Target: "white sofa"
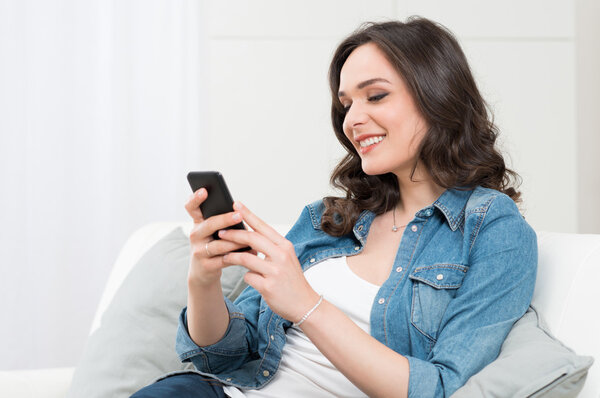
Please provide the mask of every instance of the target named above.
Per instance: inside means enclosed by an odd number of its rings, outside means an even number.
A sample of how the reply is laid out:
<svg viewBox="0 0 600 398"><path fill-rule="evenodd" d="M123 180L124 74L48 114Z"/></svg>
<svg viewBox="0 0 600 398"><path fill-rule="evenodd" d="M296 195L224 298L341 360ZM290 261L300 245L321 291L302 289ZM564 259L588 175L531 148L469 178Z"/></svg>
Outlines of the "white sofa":
<svg viewBox="0 0 600 398"><path fill-rule="evenodd" d="M600 235L591 235L538 232L539 256L538 276L533 300L533 304L556 337L579 354L592 356L598 361L600 357L600 314L596 307L600 302L600 290L597 286L600 279ZM75 368L58 368L54 369L0 371L0 397L23 398L54 398L65 397ZM123 248L113 268L95 316L91 332L99 326L101 315L107 307L118 288L137 261L155 242L178 226L189 232L190 223L154 223L142 227L131 236ZM600 366L596 363L589 371L585 387L578 396L582 398L600 398ZM282 234L287 230L287 226L275 226Z"/></svg>

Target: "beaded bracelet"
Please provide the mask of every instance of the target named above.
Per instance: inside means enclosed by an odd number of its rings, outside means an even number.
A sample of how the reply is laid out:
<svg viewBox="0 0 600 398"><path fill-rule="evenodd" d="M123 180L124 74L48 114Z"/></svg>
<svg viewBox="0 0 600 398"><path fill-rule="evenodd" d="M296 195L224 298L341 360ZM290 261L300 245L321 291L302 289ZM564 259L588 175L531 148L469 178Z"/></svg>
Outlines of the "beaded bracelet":
<svg viewBox="0 0 600 398"><path fill-rule="evenodd" d="M311 313L315 311L320 304L322 303L323 299L323 295L320 295L318 302L316 303L314 307L313 307L301 318L299 322L293 324L293 326L297 327L301 325L311 314Z"/></svg>

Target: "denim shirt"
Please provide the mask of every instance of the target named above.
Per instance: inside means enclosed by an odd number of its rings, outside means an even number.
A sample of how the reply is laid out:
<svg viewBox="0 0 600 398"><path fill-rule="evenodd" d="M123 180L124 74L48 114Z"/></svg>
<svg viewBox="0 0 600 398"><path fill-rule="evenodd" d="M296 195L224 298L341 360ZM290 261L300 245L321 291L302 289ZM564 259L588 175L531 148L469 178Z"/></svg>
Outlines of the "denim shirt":
<svg viewBox="0 0 600 398"><path fill-rule="evenodd" d="M389 276L380 288L373 302L370 316L371 336L409 360L409 397L448 397L472 376L497 357L502 344L512 326L525 312L532 298L537 268L537 249L536 234L523 218L514 202L506 195L494 190L480 187L473 190L447 190L431 205L420 210L406 227ZM273 312L255 289L248 287L233 303L226 299L230 321L224 337L213 345L201 347L195 344L188 334L185 307L180 316L175 349L182 361L192 361L199 373L212 376L224 383L244 388L260 388L273 378L278 368L286 338L286 331L292 324ZM325 207L321 200L305 207L297 222L286 236L294 245L297 256L304 271L330 257L357 255L363 250L374 213L365 210L361 213L351 233L341 237L332 237L321 230L321 217Z"/></svg>

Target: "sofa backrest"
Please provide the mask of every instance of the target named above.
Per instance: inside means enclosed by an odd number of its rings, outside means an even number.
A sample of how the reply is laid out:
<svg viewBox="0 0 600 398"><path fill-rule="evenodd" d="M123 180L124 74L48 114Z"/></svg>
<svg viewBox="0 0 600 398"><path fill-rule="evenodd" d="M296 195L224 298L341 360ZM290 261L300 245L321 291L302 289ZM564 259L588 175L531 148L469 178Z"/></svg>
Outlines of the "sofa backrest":
<svg viewBox="0 0 600 398"><path fill-rule="evenodd" d="M600 361L600 288L596 285L600 279L600 234L572 234L549 232L538 232L538 244L539 254L538 271L532 304L537 310L551 331L559 340L579 354L593 356L596 362ZM579 397L600 397L600 366L597 362L590 368L585 386Z"/></svg>

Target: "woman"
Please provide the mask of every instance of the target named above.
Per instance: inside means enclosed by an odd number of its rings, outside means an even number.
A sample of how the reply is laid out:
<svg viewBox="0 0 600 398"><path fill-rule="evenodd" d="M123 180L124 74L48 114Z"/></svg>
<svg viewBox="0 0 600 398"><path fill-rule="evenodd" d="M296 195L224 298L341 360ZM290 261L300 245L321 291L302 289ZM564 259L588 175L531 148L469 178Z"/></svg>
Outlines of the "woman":
<svg viewBox="0 0 600 398"><path fill-rule="evenodd" d="M367 25L343 41L334 54L329 73L332 96L332 120L336 135L348 153L333 171L332 184L346 193L345 197L329 197L307 206L285 239L237 201L233 212L204 220L198 206L208 197L204 188L196 192L185 205L195 224L190 237L193 254L190 267L188 307L181 312L176 349L182 360L193 362L199 372L168 377L138 392L139 397L176 393L180 396L291 397L447 397L464 384L467 379L495 359L514 322L526 311L533 293L537 260L536 236L514 205L520 195L511 184L516 174L506 168L501 154L494 147L497 131L489 117L462 51L450 32L428 20L414 17L406 23L394 22ZM220 282L221 268L237 263L249 269L244 279L250 285L234 303L223 299ZM254 231L223 230L243 219ZM253 252L233 252L248 245ZM218 230L221 240L210 238Z"/></svg>

